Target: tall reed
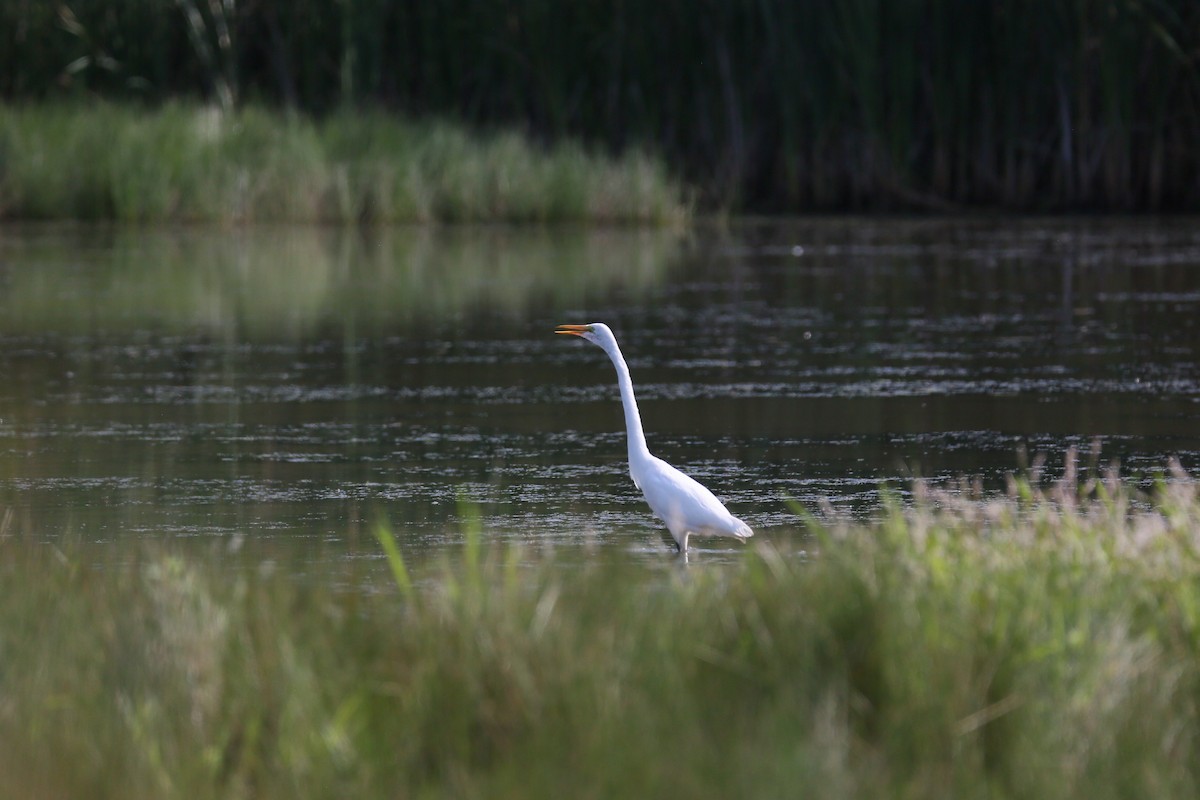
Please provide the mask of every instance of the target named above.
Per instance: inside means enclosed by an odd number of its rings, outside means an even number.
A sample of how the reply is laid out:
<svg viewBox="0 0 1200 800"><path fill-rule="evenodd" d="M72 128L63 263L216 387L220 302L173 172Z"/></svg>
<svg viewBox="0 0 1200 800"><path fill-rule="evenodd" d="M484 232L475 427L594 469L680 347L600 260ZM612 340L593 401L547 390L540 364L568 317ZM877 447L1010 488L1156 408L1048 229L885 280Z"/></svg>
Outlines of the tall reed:
<svg viewBox="0 0 1200 800"><path fill-rule="evenodd" d="M1079 0L1046 4L1032 0L932 3L915 0L739 0L717 3L660 2L644 8L623 2L398 3L297 0L282 9L273 4L166 3L155 0L73 0L67 3L11 3L0 6L0 97L12 99L95 93L160 101L177 95L257 98L314 113L365 104L454 117L475 124L513 124L543 140L575 136L617 151L635 143L662 152L717 206L760 209L929 208L980 205L1025 209L1196 209L1200 203L1200 8L1193 0Z"/></svg>

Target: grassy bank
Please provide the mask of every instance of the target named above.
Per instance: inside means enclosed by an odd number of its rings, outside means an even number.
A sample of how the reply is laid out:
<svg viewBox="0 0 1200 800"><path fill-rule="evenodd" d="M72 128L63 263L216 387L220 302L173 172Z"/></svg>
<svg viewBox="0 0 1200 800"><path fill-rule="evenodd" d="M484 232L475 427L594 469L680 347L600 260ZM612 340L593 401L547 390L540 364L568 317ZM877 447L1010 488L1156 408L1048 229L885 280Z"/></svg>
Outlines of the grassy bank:
<svg viewBox="0 0 1200 800"><path fill-rule="evenodd" d="M415 114L449 115L472 124L514 125L549 140L570 136L617 148L640 142L663 154L717 205L763 210L939 208L981 206L1026 210L1197 210L1200 201L1200 6L1193 0L1071 0L983 0L967 3L932 3L921 0L732 0L716 3L663 2L645 6L600 0L409 3L296 0L290 4L138 0L0 3L0 99L101 95L159 102L182 96L235 105L248 97L317 114L351 104L404 109Z"/></svg>
<svg viewBox="0 0 1200 800"><path fill-rule="evenodd" d="M0 107L0 218L223 222L282 221L300 222L557 221L672 223L687 218L682 189L655 159L639 153L603 158L569 142L543 148L512 132L474 133L450 123L407 121L385 114L341 112L318 121L253 108L224 112L211 108L173 104L157 110L91 103Z"/></svg>
<svg viewBox="0 0 1200 800"><path fill-rule="evenodd" d="M878 524L813 526L814 558L787 561L762 544L734 568L705 567L702 559L649 572L609 563L566 570L545 557L485 547L473 530L455 566L428 567L384 592L363 593L255 569L235 556L194 557L151 552L97 566L95 555L5 538L0 572L0 793L6 796L171 797L623 796L1036 797L1193 796L1200 785L1200 497L1196 484L1178 474L1148 500L1112 481L1039 491L1019 482L1008 497L976 501L924 494L914 510L894 509Z"/></svg>

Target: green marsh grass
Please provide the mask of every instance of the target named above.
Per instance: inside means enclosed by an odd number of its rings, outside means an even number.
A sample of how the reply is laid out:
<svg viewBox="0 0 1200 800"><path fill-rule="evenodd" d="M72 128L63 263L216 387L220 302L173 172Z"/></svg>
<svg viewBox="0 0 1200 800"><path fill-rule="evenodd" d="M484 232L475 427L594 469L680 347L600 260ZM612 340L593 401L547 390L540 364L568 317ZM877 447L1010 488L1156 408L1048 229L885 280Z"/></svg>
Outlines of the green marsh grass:
<svg viewBox="0 0 1200 800"><path fill-rule="evenodd" d="M405 567L397 585L362 591L245 563L246 554L173 552L169 545L106 558L68 543L55 548L8 529L0 547L0 793L6 796L171 797L641 796L1056 797L1195 796L1200 777L1200 487L1176 468L1148 496L1111 477L1041 487L1019 479L999 498L921 489L909 508L894 502L876 523L816 521L787 535L810 537L809 558L789 557L762 541L736 565L678 564L665 555L661 568L636 567L608 557L580 567L525 548L487 546L486 531L469 521L463 557ZM385 525L380 534L393 568L402 563L403 532L392 549Z"/></svg>
<svg viewBox="0 0 1200 800"><path fill-rule="evenodd" d="M985 0L943 4L916 0L726 0L703 7L680 1L638 6L605 2L385 3L294 0L281 10L268 3L202 3L191 0L73 0L69 3L0 3L0 97L9 100L100 97L159 103L175 98L205 98L228 109L242 97L322 115L347 106L399 108L479 125L514 126L544 142L578 138L606 148L650 145L699 188L710 208L768 211L936 209L979 206L1020 210L1196 210L1200 205L1200 5L1193 0ZM496 202L486 193L454 193L456 212ZM464 161L455 189L470 192L476 166ZM402 169L391 179L403 187L414 178Z"/></svg>
<svg viewBox="0 0 1200 800"><path fill-rule="evenodd" d="M512 131L474 132L447 122L415 122L377 112L340 111L318 121L254 107L232 111L174 103L155 110L90 102L89 104L0 106L0 218L111 220L130 222L214 222L230 224L253 222L419 223L426 222L567 222L677 224L689 217L683 189L657 160L639 151L611 157L591 153L571 141L544 147Z"/></svg>

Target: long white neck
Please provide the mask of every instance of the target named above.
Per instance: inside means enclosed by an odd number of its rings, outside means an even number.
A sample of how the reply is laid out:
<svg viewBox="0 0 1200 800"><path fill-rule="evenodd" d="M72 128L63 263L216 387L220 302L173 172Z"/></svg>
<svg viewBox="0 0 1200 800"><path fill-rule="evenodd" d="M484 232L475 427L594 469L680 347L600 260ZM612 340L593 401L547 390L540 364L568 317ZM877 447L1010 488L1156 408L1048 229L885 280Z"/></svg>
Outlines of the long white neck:
<svg viewBox="0 0 1200 800"><path fill-rule="evenodd" d="M618 346L614 342L609 346L604 347L616 369L623 406L627 430L629 460L632 465L650 456L646 442L628 368Z"/></svg>

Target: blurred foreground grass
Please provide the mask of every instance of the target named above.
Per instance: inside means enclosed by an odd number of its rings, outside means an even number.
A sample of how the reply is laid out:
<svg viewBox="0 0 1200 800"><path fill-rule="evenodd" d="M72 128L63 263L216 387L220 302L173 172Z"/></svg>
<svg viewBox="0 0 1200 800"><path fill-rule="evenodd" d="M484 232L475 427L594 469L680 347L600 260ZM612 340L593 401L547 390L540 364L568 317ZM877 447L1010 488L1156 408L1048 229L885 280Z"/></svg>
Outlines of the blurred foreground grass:
<svg viewBox="0 0 1200 800"><path fill-rule="evenodd" d="M1113 479L1039 488L1017 480L1004 498L921 492L912 508L894 507L876 524L808 522L814 557L791 560L762 542L732 568L677 564L659 571L608 562L570 568L514 548L489 548L477 524L468 523L463 557L414 579L393 551L394 591L360 592L229 565L240 556L187 557L158 550L99 570L71 552L9 536L0 548L0 795L10 797L191 797L617 796L1040 797L1193 796L1200 785L1200 500L1197 484L1177 470L1148 498Z"/></svg>
<svg viewBox="0 0 1200 800"><path fill-rule="evenodd" d="M0 218L243 223L257 221L321 222L556 221L674 223L689 216L682 191L659 160L638 151L611 157L590 153L570 142L542 148L511 130L474 133L450 122L415 122L377 112L341 111L319 121L253 107L231 112L185 104L169 104L158 110L99 103L0 107Z"/></svg>

